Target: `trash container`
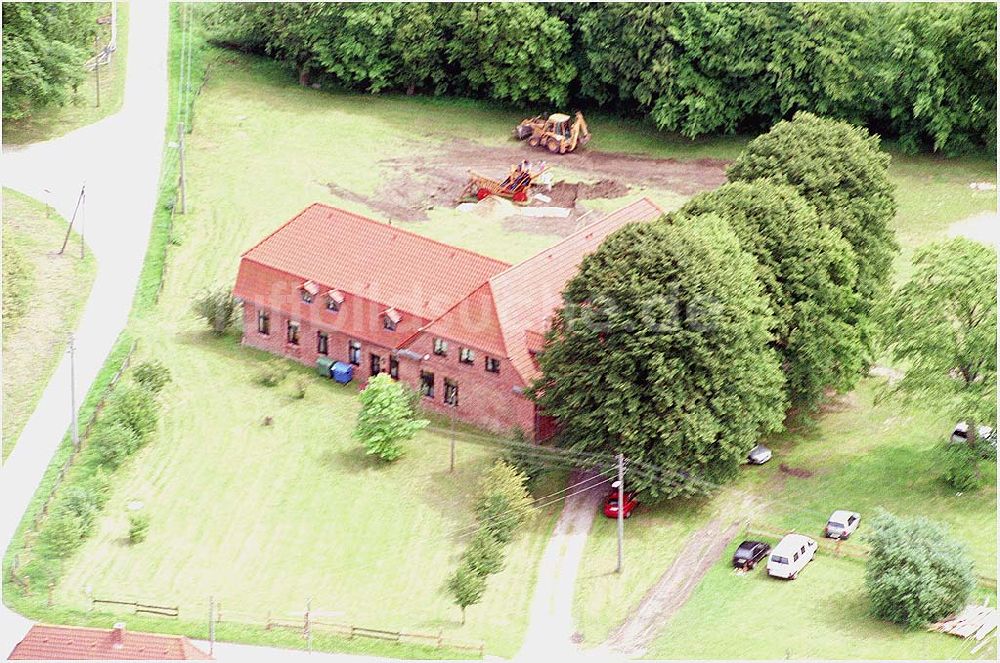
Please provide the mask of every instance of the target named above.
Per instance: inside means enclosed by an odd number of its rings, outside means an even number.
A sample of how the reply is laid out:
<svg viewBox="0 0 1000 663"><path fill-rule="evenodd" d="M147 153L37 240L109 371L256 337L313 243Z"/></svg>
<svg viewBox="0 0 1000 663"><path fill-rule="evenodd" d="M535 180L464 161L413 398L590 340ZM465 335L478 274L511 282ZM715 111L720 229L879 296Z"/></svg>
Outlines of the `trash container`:
<svg viewBox="0 0 1000 663"><path fill-rule="evenodd" d="M323 377L332 377L332 368L336 362L330 358L324 357L319 357L316 361L316 370L317 374Z"/></svg>
<svg viewBox="0 0 1000 663"><path fill-rule="evenodd" d="M334 363L331 371L331 375L336 382L343 384L349 383L353 377L353 366L339 361Z"/></svg>

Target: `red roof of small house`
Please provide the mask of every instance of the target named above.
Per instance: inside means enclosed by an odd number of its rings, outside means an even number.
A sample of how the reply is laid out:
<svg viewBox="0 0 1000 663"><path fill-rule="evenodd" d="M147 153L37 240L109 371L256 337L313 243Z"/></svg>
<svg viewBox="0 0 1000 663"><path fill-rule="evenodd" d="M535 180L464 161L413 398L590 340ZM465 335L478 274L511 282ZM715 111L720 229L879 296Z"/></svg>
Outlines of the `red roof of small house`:
<svg viewBox="0 0 1000 663"><path fill-rule="evenodd" d="M105 629L35 624L9 655L9 660L212 660L210 656L193 645L188 638L182 636L139 633L125 629L120 634L120 643L116 644L117 637L114 629Z"/></svg>
<svg viewBox="0 0 1000 663"><path fill-rule="evenodd" d="M308 280L318 285L320 291L336 290L368 299L426 319L434 319L492 277L509 267L507 263L427 238L391 225L322 204L317 203L308 207L255 246L243 254L234 292L236 296L254 302L270 302L275 293L272 284L257 278L247 268L251 265L261 265L299 278L298 287Z"/></svg>
<svg viewBox="0 0 1000 663"><path fill-rule="evenodd" d="M509 359L525 384L530 384L540 373L531 355L540 348L542 334L547 331L552 314L562 303L562 289L575 274L584 256L594 251L609 234L629 223L656 219L665 212L646 197L632 204L610 213L538 254L492 277L489 281L424 328L426 332L488 351L500 352Z"/></svg>

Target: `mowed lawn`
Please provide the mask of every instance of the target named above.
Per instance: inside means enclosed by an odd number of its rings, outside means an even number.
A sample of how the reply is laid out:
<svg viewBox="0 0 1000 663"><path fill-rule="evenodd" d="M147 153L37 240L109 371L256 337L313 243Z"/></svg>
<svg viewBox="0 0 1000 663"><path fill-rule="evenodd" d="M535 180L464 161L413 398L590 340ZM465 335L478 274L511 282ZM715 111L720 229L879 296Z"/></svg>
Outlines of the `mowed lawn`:
<svg viewBox="0 0 1000 663"><path fill-rule="evenodd" d="M5 250L15 253L23 266L23 277L3 284L12 290L4 294L21 302L23 314L5 319L3 341L3 413L2 455L4 460L9 456L67 346L69 333L74 329L89 295L96 271L96 262L89 249L80 257L80 236L73 232L65 252L58 255L69 223L54 212L47 212L45 204L9 189L3 190L3 241L10 244ZM4 275L14 266L6 264Z"/></svg>

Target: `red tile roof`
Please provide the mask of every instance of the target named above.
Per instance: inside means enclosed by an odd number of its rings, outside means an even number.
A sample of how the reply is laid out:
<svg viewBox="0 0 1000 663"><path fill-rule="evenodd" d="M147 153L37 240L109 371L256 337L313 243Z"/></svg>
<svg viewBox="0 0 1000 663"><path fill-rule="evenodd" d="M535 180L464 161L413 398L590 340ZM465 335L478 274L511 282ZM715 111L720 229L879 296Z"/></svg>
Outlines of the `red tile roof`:
<svg viewBox="0 0 1000 663"><path fill-rule="evenodd" d="M530 354L540 342L539 336L548 329L550 317L562 303L562 291L568 280L574 276L583 257L595 250L609 234L631 222L654 220L665 212L646 197L634 203L607 215L540 253L492 277L488 283L457 304L425 328L426 332L488 351L503 349L526 385L538 377L538 369ZM496 324L484 325L483 321L494 319Z"/></svg>
<svg viewBox="0 0 1000 663"><path fill-rule="evenodd" d="M10 654L9 660L211 660L210 656L197 648L184 636L139 633L125 630L121 638L121 644L116 648L114 631L110 629L45 625L37 624L32 627L28 633Z"/></svg>
<svg viewBox="0 0 1000 663"><path fill-rule="evenodd" d="M366 298L427 319L434 319L489 279L509 267L507 263L439 242L393 226L319 203L312 205L286 223L243 255L235 291L236 296L252 301L267 301L274 293L269 284L257 282L245 274L247 264L263 265L319 284L321 292L332 289Z"/></svg>

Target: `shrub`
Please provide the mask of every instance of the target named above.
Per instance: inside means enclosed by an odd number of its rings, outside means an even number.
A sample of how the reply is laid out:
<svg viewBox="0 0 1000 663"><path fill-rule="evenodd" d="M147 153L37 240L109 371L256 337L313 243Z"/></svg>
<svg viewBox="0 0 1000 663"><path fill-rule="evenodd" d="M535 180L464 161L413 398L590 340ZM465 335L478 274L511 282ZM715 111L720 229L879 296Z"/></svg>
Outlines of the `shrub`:
<svg viewBox="0 0 1000 663"><path fill-rule="evenodd" d="M205 320L214 334L223 335L236 319L237 303L228 286L222 286L211 289L206 289L195 298L193 305L193 312L199 317Z"/></svg>
<svg viewBox="0 0 1000 663"><path fill-rule="evenodd" d="M292 393L292 398L298 400L304 399L306 395L308 383L304 377L298 377L294 382Z"/></svg>
<svg viewBox="0 0 1000 663"><path fill-rule="evenodd" d="M964 607L975 586L972 563L964 547L952 539L942 527L924 518L899 518L882 510L872 521L867 539L872 549L867 562L865 581L875 616L914 628L918 628L958 612Z"/></svg>
<svg viewBox="0 0 1000 663"><path fill-rule="evenodd" d="M494 574L502 570L504 563L504 545L494 537L489 530L481 529L472 540L461 558L461 564L467 565L483 576Z"/></svg>
<svg viewBox="0 0 1000 663"><path fill-rule="evenodd" d="M87 531L79 517L66 508L61 508L54 511L47 519L40 535L40 540L43 547L50 556L58 558L67 558L79 547Z"/></svg>
<svg viewBox="0 0 1000 663"><path fill-rule="evenodd" d="M149 527L149 518L145 514L139 513L131 513L129 516L129 542L134 545L140 543L146 539Z"/></svg>
<svg viewBox="0 0 1000 663"><path fill-rule="evenodd" d="M96 455L101 465L114 469L121 465L128 457L142 446L142 442L133 429L123 422L115 420L102 420L93 433L90 440L90 447Z"/></svg>
<svg viewBox="0 0 1000 663"><path fill-rule="evenodd" d="M541 455L545 452L540 452L534 449L530 440L521 428L516 428L512 434L511 445L504 456L504 461L515 468L526 477L526 484L529 488L533 486L541 476L547 472L551 467Z"/></svg>
<svg viewBox="0 0 1000 663"><path fill-rule="evenodd" d="M60 507L77 518L84 533L89 531L101 507L98 498L91 489L83 485L76 485L67 487L60 500Z"/></svg>
<svg viewBox="0 0 1000 663"><path fill-rule="evenodd" d="M481 527L492 535L498 542L505 544L511 540L515 531L529 519L532 514L532 501L526 487L527 477L514 467L502 460L498 460L486 474L482 484L482 494L476 506L476 515Z"/></svg>
<svg viewBox="0 0 1000 663"><path fill-rule="evenodd" d="M169 369L161 362L157 360L150 360L140 364L134 369L133 376L134 381L152 393L159 393L165 385L171 381L171 375Z"/></svg>
<svg viewBox="0 0 1000 663"><path fill-rule="evenodd" d="M402 386L383 372L371 378L367 386L360 394L361 406L353 436L366 447L368 454L375 455L384 461L392 461L401 456L403 451L401 443L411 438L420 430L427 426L429 422L421 419L415 419L410 398Z"/></svg>
<svg viewBox="0 0 1000 663"><path fill-rule="evenodd" d="M110 398L102 419L113 422L118 422L132 430L140 441L144 442L156 427L158 416L158 404L153 394L143 387L126 383L119 384Z"/></svg>
<svg viewBox="0 0 1000 663"><path fill-rule="evenodd" d="M288 370L286 366L281 360L271 360L264 364L258 371L255 377L255 381L262 386L270 388L278 385L286 378Z"/></svg>
<svg viewBox="0 0 1000 663"><path fill-rule="evenodd" d="M945 443L939 446L939 452L943 457L944 473L942 477L951 487L958 491L967 492L976 490L982 484L982 478L978 468L980 457L980 453L978 449L971 447L967 444Z"/></svg>

